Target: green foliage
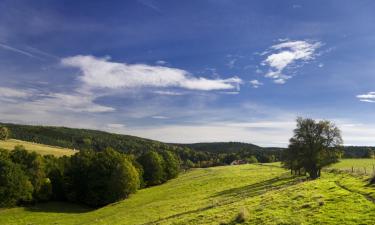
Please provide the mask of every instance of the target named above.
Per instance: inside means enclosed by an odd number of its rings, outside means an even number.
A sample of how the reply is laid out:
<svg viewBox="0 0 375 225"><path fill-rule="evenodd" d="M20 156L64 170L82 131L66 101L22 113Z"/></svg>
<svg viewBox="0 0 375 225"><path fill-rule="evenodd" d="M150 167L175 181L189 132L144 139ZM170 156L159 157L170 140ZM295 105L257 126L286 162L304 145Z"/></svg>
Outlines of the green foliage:
<svg viewBox="0 0 375 225"><path fill-rule="evenodd" d="M179 160L174 153L173 153L169 151L164 151L162 154L164 160L165 180L168 180L177 177L180 169L180 164Z"/></svg>
<svg viewBox="0 0 375 225"><path fill-rule="evenodd" d="M226 163L230 163L226 155L234 155L239 159L245 159L253 155L256 157L259 162L270 162L280 160L280 148L264 148L251 144L235 142L228 142L188 144L184 145L180 144L167 144L156 141L146 139L127 135L113 134L105 132L85 129L76 129L61 127L31 126L27 125L5 124L11 130L13 138L27 141L73 149L84 150L89 150L100 151L109 147L128 154L132 154L138 157L148 151L158 151L156 152L170 151L178 155L182 162L189 160L194 163L194 167L203 167L220 166Z"/></svg>
<svg viewBox="0 0 375 225"><path fill-rule="evenodd" d="M44 162L42 156L34 152L28 152L24 147L19 145L15 147L15 149L10 153L10 157L13 162L17 164L21 165L21 167L29 178L34 190L33 196L38 200L48 200L46 196L45 189L42 190L42 186L46 184L45 183L46 175L44 169Z"/></svg>
<svg viewBox="0 0 375 225"><path fill-rule="evenodd" d="M359 177L346 174L325 173L318 179L305 182L301 182L301 178L292 176L284 169L274 166L248 164L244 165L193 169L160 186L148 188L138 192L125 201L109 205L98 210L88 210L85 206L59 202L51 202L28 207L21 207L0 210L0 224L13 225L42 224L57 224L61 225L82 224L98 225L103 224L182 224L186 225L207 224L236 224L235 219L241 210L245 209L248 213L247 220L242 224L332 224L341 225L374 224L375 210L375 204L365 197L375 197L374 187L368 185L367 181Z"/></svg>
<svg viewBox="0 0 375 225"><path fill-rule="evenodd" d="M158 154L157 152L153 151L149 151L138 158L138 161L142 166L144 170L143 177L146 186L151 186L160 184L164 182L165 174L165 163L163 157Z"/></svg>
<svg viewBox="0 0 375 225"><path fill-rule="evenodd" d="M42 181L40 188L38 192L37 199L40 201L46 201L50 200L50 199L52 195L52 184L50 179L48 178L44 178Z"/></svg>
<svg viewBox="0 0 375 225"><path fill-rule="evenodd" d="M293 171L299 171L302 169L308 173L309 173L310 178L314 179L320 176L320 172L323 167L338 161L341 152L340 149L342 145L342 140L340 130L335 125L328 121L321 121L317 122L311 119L297 118L297 127L294 131L294 136L290 139L290 143L288 149L284 151L283 166L290 169Z"/></svg>
<svg viewBox="0 0 375 225"><path fill-rule="evenodd" d="M255 156L251 156L249 157L245 160L249 163L258 163L258 161L256 157Z"/></svg>
<svg viewBox="0 0 375 225"><path fill-rule="evenodd" d="M145 167L137 161L133 155L127 155L108 148L103 151L83 150L71 157L64 156L59 158L49 155L42 156L34 152L28 152L23 146L19 145L12 151L0 150L0 159L9 162L4 168L12 168L7 170L2 171L0 175L5 175L4 179L8 177L8 171L16 173L15 177L21 182L25 183L21 175L23 175L29 184L32 194L27 200L31 202L43 202L51 200L66 200L96 207L106 205L128 197L132 193L136 192L141 186L159 184L177 176L179 171L179 161L177 156L172 152L168 151L164 151L160 154L154 151L150 151L151 158L145 154L145 162L149 162ZM14 195L9 195L13 202L2 197L7 205L14 205L21 200L25 202L26 197L11 197ZM143 183L142 175L146 174L147 179L147 183ZM8 191L7 187L2 192ZM152 178L148 178L151 174Z"/></svg>
<svg viewBox="0 0 375 225"><path fill-rule="evenodd" d="M70 165L65 174L67 181L67 198L71 201L84 203L91 206L102 206L126 198L129 194L133 193L138 189L140 184L138 172L129 160L123 155L109 148L102 152L82 151L71 158Z"/></svg>
<svg viewBox="0 0 375 225"><path fill-rule="evenodd" d="M10 134L10 133L7 127L3 126L0 126L0 140L7 140L9 138Z"/></svg>
<svg viewBox="0 0 375 225"><path fill-rule="evenodd" d="M255 156L259 162L265 163L270 162L277 161L281 159L281 152L282 148L266 148L251 144L247 143L235 142L215 142L211 143L205 143L185 144L181 144L181 146L185 146L197 151L203 152L207 152L213 154L209 157L216 159L219 158L222 163L229 164L235 160L248 158L252 156Z"/></svg>
<svg viewBox="0 0 375 225"><path fill-rule="evenodd" d="M361 146L345 146L343 150L343 153L342 158L374 158L375 147Z"/></svg>
<svg viewBox="0 0 375 225"><path fill-rule="evenodd" d="M33 188L26 175L19 165L16 164L11 161L10 158L2 157L5 155L1 154L3 155L0 159L0 207L7 207L14 206L21 201L26 202L32 199Z"/></svg>

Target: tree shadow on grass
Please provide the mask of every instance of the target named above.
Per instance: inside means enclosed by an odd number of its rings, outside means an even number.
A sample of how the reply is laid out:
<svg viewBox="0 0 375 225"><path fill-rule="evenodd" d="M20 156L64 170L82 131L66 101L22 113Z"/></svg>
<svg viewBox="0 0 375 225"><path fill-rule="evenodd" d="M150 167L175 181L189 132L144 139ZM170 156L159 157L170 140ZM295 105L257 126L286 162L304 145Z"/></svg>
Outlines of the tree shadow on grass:
<svg viewBox="0 0 375 225"><path fill-rule="evenodd" d="M278 177L256 183L244 186L230 189L219 192L210 197L213 198L218 198L234 200L257 196L266 193L266 192L276 190L294 185L300 182L306 180L302 177L298 177L292 176L285 174Z"/></svg>
<svg viewBox="0 0 375 225"><path fill-rule="evenodd" d="M169 219L175 218L189 214L201 213L202 212L213 208L231 204L235 202L240 199L251 197L263 194L269 191L276 190L294 185L303 181L307 179L303 177L290 176L289 174L285 174L278 177L253 184L241 187L235 188L230 189L219 192L209 198L214 200L217 198L223 198L223 201L214 202L211 204L204 207L192 210L179 213L163 218L159 219L147 224L156 224L160 223ZM230 225L239 223L236 219L228 223Z"/></svg>
<svg viewBox="0 0 375 225"><path fill-rule="evenodd" d="M76 214L89 212L95 210L95 208L91 208L83 205L70 203L66 202L49 202L45 203L40 203L33 205L25 206L25 210L27 211L34 212L38 212L57 213L71 213Z"/></svg>

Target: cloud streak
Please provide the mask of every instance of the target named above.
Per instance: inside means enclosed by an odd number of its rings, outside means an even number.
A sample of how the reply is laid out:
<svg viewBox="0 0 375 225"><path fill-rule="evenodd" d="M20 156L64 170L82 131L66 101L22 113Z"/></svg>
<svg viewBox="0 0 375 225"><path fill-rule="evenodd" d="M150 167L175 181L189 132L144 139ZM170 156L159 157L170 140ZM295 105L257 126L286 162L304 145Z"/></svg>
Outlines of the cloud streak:
<svg viewBox="0 0 375 225"><path fill-rule="evenodd" d="M147 87L156 87L160 88L167 87L177 87L192 90L208 91L215 90L222 90L239 89L239 85L243 82L239 77L233 77L226 79L209 79L202 77L195 77L185 70L163 66L154 66L143 64L130 64L114 62L109 61L109 58L99 58L92 56L77 55L77 56L63 58L61 62L63 66L77 68L82 72L80 79L87 85L93 88L125 89Z"/></svg>
<svg viewBox="0 0 375 225"><path fill-rule="evenodd" d="M298 63L306 63L314 59L317 54L316 51L322 46L322 42L304 41L299 40L295 41L284 40L277 44L270 47L270 49L261 55L266 55L266 58L262 61L262 65L268 67L268 71L265 75L265 77L273 79L274 83L283 84L289 79L292 78L292 75L288 75L285 70L289 69L292 65L296 65Z"/></svg>
<svg viewBox="0 0 375 225"><path fill-rule="evenodd" d="M13 47L12 46L1 43L0 42L0 47L6 50L7 50L26 56L40 60L44 60L43 59L29 52Z"/></svg>
<svg viewBox="0 0 375 225"><path fill-rule="evenodd" d="M367 94L363 94L355 96L361 101L364 102L375 103L375 92L368 92Z"/></svg>

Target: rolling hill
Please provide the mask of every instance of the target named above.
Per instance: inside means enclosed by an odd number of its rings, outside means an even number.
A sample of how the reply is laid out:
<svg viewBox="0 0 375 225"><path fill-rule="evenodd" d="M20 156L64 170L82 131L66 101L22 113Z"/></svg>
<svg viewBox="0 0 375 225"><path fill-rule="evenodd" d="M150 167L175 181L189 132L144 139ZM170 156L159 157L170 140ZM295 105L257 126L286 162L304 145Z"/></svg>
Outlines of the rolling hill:
<svg viewBox="0 0 375 225"><path fill-rule="evenodd" d="M33 206L0 210L0 224L127 224L131 225L142 224L236 224L236 218L242 213L245 220L244 224L373 224L375 213L375 189L367 185L366 177L354 176L344 173L324 173L322 177L316 180L305 181L301 178L290 176L288 171L274 165L241 165L199 169L194 169L162 185L141 190L126 200L98 209L91 209L77 205L57 202L40 204Z"/></svg>
<svg viewBox="0 0 375 225"><path fill-rule="evenodd" d="M62 147L50 146L36 143L28 142L14 139L10 139L5 141L1 140L0 141L0 148L8 150L13 150L16 145L22 145L29 151L34 151L42 155L53 155L59 157L64 155L68 156L72 155L76 153L73 149L63 148Z"/></svg>

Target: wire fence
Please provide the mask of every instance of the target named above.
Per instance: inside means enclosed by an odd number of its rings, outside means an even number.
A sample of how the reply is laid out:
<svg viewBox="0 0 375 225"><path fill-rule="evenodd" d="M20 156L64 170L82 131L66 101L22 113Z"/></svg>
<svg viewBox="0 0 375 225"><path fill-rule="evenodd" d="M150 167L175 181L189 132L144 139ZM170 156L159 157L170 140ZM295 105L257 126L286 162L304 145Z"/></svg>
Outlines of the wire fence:
<svg viewBox="0 0 375 225"><path fill-rule="evenodd" d="M361 175L367 175L374 176L375 174L375 164L371 165L363 166L354 166L354 165L349 167L341 168L327 168L328 171L339 171L348 173L352 174Z"/></svg>

